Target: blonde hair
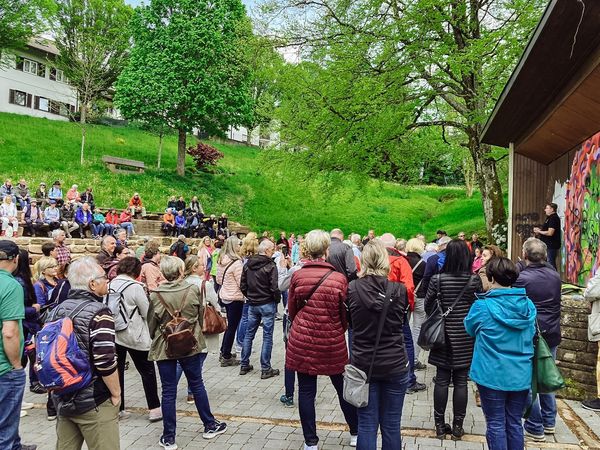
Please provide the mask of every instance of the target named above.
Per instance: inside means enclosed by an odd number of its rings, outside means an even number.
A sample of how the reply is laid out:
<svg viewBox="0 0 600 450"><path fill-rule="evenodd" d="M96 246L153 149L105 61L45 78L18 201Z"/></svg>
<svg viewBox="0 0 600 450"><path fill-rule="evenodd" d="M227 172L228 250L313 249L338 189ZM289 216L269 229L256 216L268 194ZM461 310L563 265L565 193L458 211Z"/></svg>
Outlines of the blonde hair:
<svg viewBox="0 0 600 450"><path fill-rule="evenodd" d="M222 259L225 255L232 261L240 259L240 254L239 247L240 241L238 237L233 235L226 239L224 244L222 248L219 253L218 263L221 264Z"/></svg>
<svg viewBox="0 0 600 450"><path fill-rule="evenodd" d="M199 262L199 258L195 255L189 255L185 260L185 269L184 276L186 277L191 275L196 272L200 264Z"/></svg>
<svg viewBox="0 0 600 450"><path fill-rule="evenodd" d="M161 258L160 269L164 276L167 281L173 281L177 280L181 277L185 270L185 266L183 261L178 257L169 256L165 256Z"/></svg>
<svg viewBox="0 0 600 450"><path fill-rule="evenodd" d="M312 230L306 235L304 243L307 255L310 259L316 259L324 257L328 248L330 247L331 241L330 234L322 230Z"/></svg>
<svg viewBox="0 0 600 450"><path fill-rule="evenodd" d="M418 253L420 256L425 250L425 243L419 238L410 238L406 244L406 252L411 252Z"/></svg>
<svg viewBox="0 0 600 450"><path fill-rule="evenodd" d="M254 232L250 232L243 238L242 243L241 251L240 252L242 257L247 257L252 256L258 254L258 243L257 234Z"/></svg>
<svg viewBox="0 0 600 450"><path fill-rule="evenodd" d="M369 275L382 276L387 277L390 270L389 256L385 246L379 239L373 239L364 246L361 256L361 269L358 277L364 277Z"/></svg>
<svg viewBox="0 0 600 450"><path fill-rule="evenodd" d="M45 277L43 273L46 270L53 267L58 267L58 261L53 257L49 257L43 256L45 257L40 258L37 264L37 279L44 279Z"/></svg>

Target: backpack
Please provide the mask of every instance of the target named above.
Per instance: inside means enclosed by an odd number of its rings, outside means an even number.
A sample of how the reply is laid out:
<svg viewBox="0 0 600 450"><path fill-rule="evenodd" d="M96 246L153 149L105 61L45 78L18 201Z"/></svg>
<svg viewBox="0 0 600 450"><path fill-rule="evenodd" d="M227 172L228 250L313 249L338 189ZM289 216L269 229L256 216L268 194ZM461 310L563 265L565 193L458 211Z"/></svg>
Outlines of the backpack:
<svg viewBox="0 0 600 450"><path fill-rule="evenodd" d="M137 305L129 315L128 314L125 306L123 292L130 286L137 283L133 281L128 283L127 283L119 289L115 289L109 288L109 292L104 298L103 302L111 311L114 318L116 332L124 330L127 328L131 319L137 310Z"/></svg>
<svg viewBox="0 0 600 450"><path fill-rule="evenodd" d="M172 359L176 359L188 356L193 351L197 350L198 344L197 340L193 333L194 325L190 323L187 319L181 316L181 312L185 307L188 294L191 288L191 285L184 293L182 302L180 308L176 310L172 310L167 304L159 292L155 291L154 292L167 313L171 316L171 320L165 324L160 326L161 331L166 344L166 353L168 358Z"/></svg>
<svg viewBox="0 0 600 450"><path fill-rule="evenodd" d="M55 320L56 310L52 313L50 322L46 323L35 339L35 349L36 361L34 367L41 385L48 390L62 395L77 391L89 385L92 380L92 371L88 355L79 347L74 329L74 319L91 301L86 301L63 318Z"/></svg>
<svg viewBox="0 0 600 450"><path fill-rule="evenodd" d="M183 242L179 241L175 242L170 248L170 252L172 256L176 256L185 261L186 257L186 249L187 245Z"/></svg>

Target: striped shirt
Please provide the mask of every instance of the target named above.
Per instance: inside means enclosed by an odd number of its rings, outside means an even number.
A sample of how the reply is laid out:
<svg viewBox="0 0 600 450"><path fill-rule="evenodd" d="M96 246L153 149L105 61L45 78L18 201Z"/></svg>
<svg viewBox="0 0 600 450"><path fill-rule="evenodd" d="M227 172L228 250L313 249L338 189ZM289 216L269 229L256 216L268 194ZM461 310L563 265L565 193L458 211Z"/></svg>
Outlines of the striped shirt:
<svg viewBox="0 0 600 450"><path fill-rule="evenodd" d="M90 324L90 353L92 362L98 373L102 376L107 376L112 374L117 368L117 356L115 346L115 330L114 319L112 315L106 313L106 311L102 311L94 316Z"/></svg>

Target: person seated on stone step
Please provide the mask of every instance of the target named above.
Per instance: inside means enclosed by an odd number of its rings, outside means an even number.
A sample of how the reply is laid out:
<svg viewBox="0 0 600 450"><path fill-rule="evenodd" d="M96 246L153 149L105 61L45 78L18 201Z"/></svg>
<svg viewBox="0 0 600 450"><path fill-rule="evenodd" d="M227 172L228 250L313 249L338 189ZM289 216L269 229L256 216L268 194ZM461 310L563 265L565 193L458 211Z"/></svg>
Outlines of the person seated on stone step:
<svg viewBox="0 0 600 450"><path fill-rule="evenodd" d="M195 211L190 208L186 209L186 224L188 232L188 236L194 238L197 234L200 222L198 215Z"/></svg>
<svg viewBox="0 0 600 450"><path fill-rule="evenodd" d="M136 192L130 200L129 203L129 207L132 217L136 217L141 214L142 218L146 216L146 211L139 193Z"/></svg>
<svg viewBox="0 0 600 450"><path fill-rule="evenodd" d="M193 211L197 213L202 213L203 215L204 211L202 205L199 201L197 196L193 196L189 206L189 208Z"/></svg>
<svg viewBox="0 0 600 450"><path fill-rule="evenodd" d="M43 213L41 209L37 205L37 201L34 197L31 201L29 205L25 207L23 214L23 219L25 223L24 229L33 237L44 225L43 217Z"/></svg>
<svg viewBox="0 0 600 450"><path fill-rule="evenodd" d="M175 206L175 210L177 211L181 211L186 209L186 203L183 196L180 196L178 200L176 201Z"/></svg>
<svg viewBox="0 0 600 450"><path fill-rule="evenodd" d="M0 206L0 211L1 231L0 236L11 237L17 237L19 223L17 215L17 209L12 196L8 194L4 197L1 205Z"/></svg>
<svg viewBox="0 0 600 450"><path fill-rule="evenodd" d="M71 203L76 207L80 207L82 203L81 198L81 196L78 190L78 185L74 184L73 184L71 188L67 192L66 196L67 198L67 202Z"/></svg>
<svg viewBox="0 0 600 450"><path fill-rule="evenodd" d="M179 210L176 215L175 218L175 227L178 235L183 235L187 236L188 234L187 223L186 218L184 215L184 210Z"/></svg>
<svg viewBox="0 0 600 450"><path fill-rule="evenodd" d="M95 209L95 205L93 193L92 191L92 187L87 187L84 193L81 194L81 201L82 203L86 202L90 205L90 209L93 210Z"/></svg>
<svg viewBox="0 0 600 450"><path fill-rule="evenodd" d="M0 187L0 199L4 199L9 194L12 198L13 203L16 203L16 195L15 190L10 179L7 179L4 184Z"/></svg>
<svg viewBox="0 0 600 450"><path fill-rule="evenodd" d="M108 212L105 217L105 224L109 224L112 225L113 230L114 230L119 227L120 223L120 219L118 214L115 208L111 208Z"/></svg>
<svg viewBox="0 0 600 450"><path fill-rule="evenodd" d="M167 205L167 209L170 208L174 211L176 210L176 205L177 201L175 196L170 196Z"/></svg>
<svg viewBox="0 0 600 450"><path fill-rule="evenodd" d="M37 200L38 204L42 210L46 208L48 199L48 192L46 188L46 183L42 182L39 185L38 189L36 190L35 197Z"/></svg>
<svg viewBox="0 0 600 450"><path fill-rule="evenodd" d="M21 178L19 182L15 188L16 203L21 210L24 210L30 201L30 194L29 189L26 183L25 179Z"/></svg>
<svg viewBox="0 0 600 450"><path fill-rule="evenodd" d="M134 234L135 234L135 231L132 222L132 216L128 208L125 208L120 215L119 219L120 221L120 225L121 227L126 229L127 233L127 237L129 237Z"/></svg>
<svg viewBox="0 0 600 450"><path fill-rule="evenodd" d="M80 238L86 238L86 231L92 232L92 237L96 239L95 231L92 226L93 216L88 203L84 203L77 211L75 215L75 220L79 227Z"/></svg>
<svg viewBox="0 0 600 450"><path fill-rule="evenodd" d="M175 222L175 218L173 214L173 209L168 207L166 212L163 216L163 220L162 229L166 236L175 236L176 234Z"/></svg>
<svg viewBox="0 0 600 450"><path fill-rule="evenodd" d="M61 184L59 180L56 180L53 184L48 193L48 198L51 200L55 200L58 207L61 207L64 202L63 197L63 193L61 188Z"/></svg>
<svg viewBox="0 0 600 450"><path fill-rule="evenodd" d="M65 233L68 238L72 238L71 233L79 229L79 225L77 223L75 219L76 210L72 203L67 202L59 208L60 214L60 222L61 226Z"/></svg>

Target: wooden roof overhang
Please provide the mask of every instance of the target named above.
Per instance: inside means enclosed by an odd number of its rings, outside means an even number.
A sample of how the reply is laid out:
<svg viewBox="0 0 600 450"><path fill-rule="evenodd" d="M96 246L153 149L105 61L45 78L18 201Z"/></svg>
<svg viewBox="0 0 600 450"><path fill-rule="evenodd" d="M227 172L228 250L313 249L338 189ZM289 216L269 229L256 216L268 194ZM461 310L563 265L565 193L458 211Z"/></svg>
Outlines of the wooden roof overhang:
<svg viewBox="0 0 600 450"><path fill-rule="evenodd" d="M484 129L482 141L489 144L506 147L513 143L516 152L544 164L549 164L600 130L600 1L585 1L585 10L582 17L582 4L577 0L553 0L549 4L522 57L504 89Z"/></svg>

